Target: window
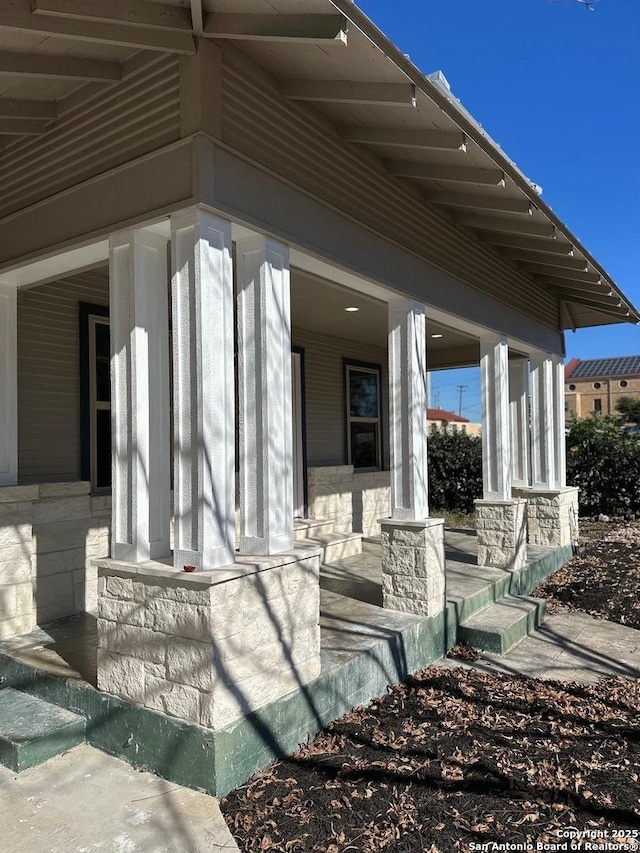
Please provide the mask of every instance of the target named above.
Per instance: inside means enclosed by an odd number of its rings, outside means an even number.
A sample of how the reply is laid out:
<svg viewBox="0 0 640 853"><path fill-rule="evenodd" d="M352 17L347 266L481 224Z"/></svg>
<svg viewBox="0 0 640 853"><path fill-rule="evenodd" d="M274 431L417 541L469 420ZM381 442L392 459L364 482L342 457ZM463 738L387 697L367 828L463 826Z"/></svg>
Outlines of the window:
<svg viewBox="0 0 640 853"><path fill-rule="evenodd" d="M565 401L564 407L565 413L569 412L569 405L568 401Z"/></svg>
<svg viewBox="0 0 640 853"><path fill-rule="evenodd" d="M93 492L109 491L111 485L111 426L110 361L110 333L108 311L105 307L80 303L80 363L81 385L81 478L89 481Z"/></svg>
<svg viewBox="0 0 640 853"><path fill-rule="evenodd" d="M622 388L626 388L628 384L627 380L620 380L619 385Z"/></svg>
<svg viewBox="0 0 640 853"><path fill-rule="evenodd" d="M576 388L575 384L571 384L568 387L570 392L571 391L575 391L576 389Z"/></svg>
<svg viewBox="0 0 640 853"><path fill-rule="evenodd" d="M347 450L347 462L359 470L375 470L381 468L381 401L380 382L381 370L379 366L345 361L345 378Z"/></svg>
<svg viewBox="0 0 640 853"><path fill-rule="evenodd" d="M595 390L599 390L601 387L601 383L599 382L595 382L593 383L593 387Z"/></svg>
<svg viewBox="0 0 640 853"><path fill-rule="evenodd" d="M602 400L598 398L594 399L594 412L599 415L602 411Z"/></svg>

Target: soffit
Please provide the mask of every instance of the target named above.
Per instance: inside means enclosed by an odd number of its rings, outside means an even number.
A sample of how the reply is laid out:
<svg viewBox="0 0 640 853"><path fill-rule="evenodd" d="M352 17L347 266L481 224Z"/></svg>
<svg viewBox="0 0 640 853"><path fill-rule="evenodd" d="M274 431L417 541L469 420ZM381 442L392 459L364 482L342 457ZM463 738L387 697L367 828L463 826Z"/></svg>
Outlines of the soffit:
<svg viewBox="0 0 640 853"><path fill-rule="evenodd" d="M388 304L377 299L298 269L291 268L291 315L294 332L298 328L329 336L350 340L386 349L388 337ZM478 363L479 357L478 339L438 322L427 320L427 352L434 355L447 351L454 353L462 348L478 347L478 359L473 358L473 363ZM358 312L346 312L346 307L358 307ZM462 360L466 363L466 352ZM442 335L435 339L432 335Z"/></svg>
<svg viewBox="0 0 640 853"><path fill-rule="evenodd" d="M98 0L89 5L79 0L15 0L0 13L0 145L19 144L20 133L45 134L68 105L114 84L158 52L193 53L201 17L206 37L231 39L280 82L283 97L312 104L335 123L348 145L371 148L399 181L410 181L422 188L426 205L433 205L461 229L470 229L505 260L558 296L566 328L640 319L637 312L596 261L536 193L535 188L463 108L442 79L429 80L348 0L167 0L163 3L131 0L124 4ZM333 38L321 21L337 21L344 20ZM284 22L305 35L274 33ZM263 17L254 32L255 16L269 16L266 37Z"/></svg>

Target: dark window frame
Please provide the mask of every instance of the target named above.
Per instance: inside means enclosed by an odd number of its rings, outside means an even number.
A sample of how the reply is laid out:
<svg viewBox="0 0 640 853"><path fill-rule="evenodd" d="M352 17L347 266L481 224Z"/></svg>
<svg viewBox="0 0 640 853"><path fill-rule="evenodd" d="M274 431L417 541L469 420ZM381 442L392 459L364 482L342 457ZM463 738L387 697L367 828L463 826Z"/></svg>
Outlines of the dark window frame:
<svg viewBox="0 0 640 853"><path fill-rule="evenodd" d="M359 420L350 416L349 368L362 369L376 373L378 378L378 417L370 422L378 422L378 464L374 467L353 468L355 472L365 473L384 470L384 450L383 411L382 364L374 363L343 357L343 399L344 421L344 460L346 465L352 465L351 442L351 432L350 428L352 420Z"/></svg>
<svg viewBox="0 0 640 853"><path fill-rule="evenodd" d="M92 407L91 392L91 374L92 366L90 362L91 347L90 342L90 321L92 317L109 319L109 307L102 305L79 302L79 365L80 387L80 474L81 480L91 482L92 493L95 489L93 485L92 471L91 414ZM107 493L111 490L107 487L99 489L100 493Z"/></svg>

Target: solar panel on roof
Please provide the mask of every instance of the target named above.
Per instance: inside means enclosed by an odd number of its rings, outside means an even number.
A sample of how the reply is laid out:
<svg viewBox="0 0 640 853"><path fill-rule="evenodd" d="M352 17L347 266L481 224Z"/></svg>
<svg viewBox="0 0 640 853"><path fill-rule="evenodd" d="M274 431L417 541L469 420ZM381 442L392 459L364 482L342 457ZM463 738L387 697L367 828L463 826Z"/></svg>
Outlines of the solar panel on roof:
<svg viewBox="0 0 640 853"><path fill-rule="evenodd" d="M571 378L580 378L601 377L636 374L640 374L640 355L636 356L629 356L598 359L593 359L581 360L571 374Z"/></svg>

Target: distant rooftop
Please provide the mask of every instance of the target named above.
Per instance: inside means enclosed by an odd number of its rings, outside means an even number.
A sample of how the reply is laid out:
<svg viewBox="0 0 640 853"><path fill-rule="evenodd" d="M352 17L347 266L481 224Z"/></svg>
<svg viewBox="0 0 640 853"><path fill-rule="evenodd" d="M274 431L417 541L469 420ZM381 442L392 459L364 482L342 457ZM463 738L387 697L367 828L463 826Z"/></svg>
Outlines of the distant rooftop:
<svg viewBox="0 0 640 853"><path fill-rule="evenodd" d="M625 375L640 375L640 355L581 360L577 359L572 360L568 366L566 378L578 379L583 378L601 378Z"/></svg>
<svg viewBox="0 0 640 853"><path fill-rule="evenodd" d="M451 422L469 423L468 419L449 411L441 408L427 408L427 420L434 420Z"/></svg>

